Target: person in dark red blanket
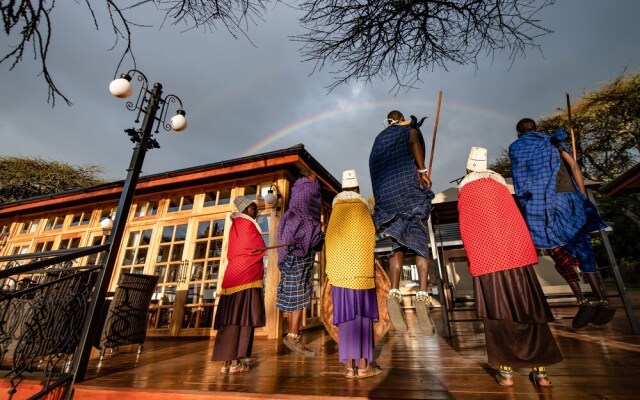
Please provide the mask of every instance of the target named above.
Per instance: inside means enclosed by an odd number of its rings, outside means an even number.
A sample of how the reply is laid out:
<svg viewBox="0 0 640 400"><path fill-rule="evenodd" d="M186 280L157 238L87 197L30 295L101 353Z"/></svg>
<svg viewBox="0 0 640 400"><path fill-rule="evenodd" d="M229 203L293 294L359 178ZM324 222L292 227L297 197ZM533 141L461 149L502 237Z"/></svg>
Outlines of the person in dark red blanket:
<svg viewBox="0 0 640 400"><path fill-rule="evenodd" d="M496 378L499 385L513 386L512 368L532 368L529 376L533 384L550 387L551 383L546 373L545 366L560 362L563 358L548 326L553 317L533 267L538 261L537 253L526 224L502 176L486 168L486 149L473 147L466 167L470 173L460 182L458 204L460 232L469 263L468 268L473 280L476 314L483 319L489 365L499 370Z"/></svg>
<svg viewBox="0 0 640 400"><path fill-rule="evenodd" d="M233 212L230 216L231 224L225 244L226 250L226 259L223 254L222 266L227 262L219 293L221 294L213 326L217 331L212 357L212 361L224 361L220 372L229 374L248 371L250 366L240 360L251 356L255 328L265 326L265 310L262 292L263 285L265 244L256 221L257 213L257 205L244 196L239 196L234 199L234 204L239 212Z"/></svg>

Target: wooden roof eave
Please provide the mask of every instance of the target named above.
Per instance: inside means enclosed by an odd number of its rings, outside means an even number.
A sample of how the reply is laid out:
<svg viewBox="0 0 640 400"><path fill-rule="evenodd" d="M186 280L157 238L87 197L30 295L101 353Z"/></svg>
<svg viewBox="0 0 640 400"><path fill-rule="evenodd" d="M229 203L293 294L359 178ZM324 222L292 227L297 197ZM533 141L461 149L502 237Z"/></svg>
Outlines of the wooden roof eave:
<svg viewBox="0 0 640 400"><path fill-rule="evenodd" d="M212 164L209 170L201 167L152 175L140 178L136 187L136 194L145 194L162 191L170 187L183 186L191 182L197 182L219 180L223 177L230 176L262 169L275 168L298 163L308 164L302 160L301 155L296 152L292 154L284 154L279 156L257 159L241 164L231 163L218 165ZM98 186L18 201L0 206L0 220L10 219L18 215L37 213L50 209L54 209L63 204L66 208L84 204L118 200L120 196L124 181L120 181Z"/></svg>
<svg viewBox="0 0 640 400"><path fill-rule="evenodd" d="M640 163L637 164L611 181L604 185L598 191L612 197L628 194L640 192Z"/></svg>

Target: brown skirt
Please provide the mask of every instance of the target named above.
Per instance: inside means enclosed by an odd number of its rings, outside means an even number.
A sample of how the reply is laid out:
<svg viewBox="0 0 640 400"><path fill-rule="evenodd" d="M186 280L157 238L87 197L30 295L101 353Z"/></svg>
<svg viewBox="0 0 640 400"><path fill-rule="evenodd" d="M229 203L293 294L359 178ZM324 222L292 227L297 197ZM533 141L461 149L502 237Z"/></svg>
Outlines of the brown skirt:
<svg viewBox="0 0 640 400"><path fill-rule="evenodd" d="M214 329L218 330L213 349L212 361L221 361L234 360L245 357L250 357L251 355L255 327L265 326L265 311L261 288L252 288L229 295L221 295L214 322Z"/></svg>
<svg viewBox="0 0 640 400"><path fill-rule="evenodd" d="M532 265L519 268L474 277L474 288L477 317L483 318L488 358L489 364L494 367L505 365L517 368L543 366L559 363L563 359L547 323L553 321L553 317Z"/></svg>

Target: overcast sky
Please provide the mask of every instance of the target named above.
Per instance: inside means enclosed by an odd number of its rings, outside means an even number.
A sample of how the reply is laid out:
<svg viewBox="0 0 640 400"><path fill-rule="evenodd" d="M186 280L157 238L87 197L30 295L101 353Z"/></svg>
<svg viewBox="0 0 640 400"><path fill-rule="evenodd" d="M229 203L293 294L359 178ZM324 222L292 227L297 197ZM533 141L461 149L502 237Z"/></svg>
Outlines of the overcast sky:
<svg viewBox="0 0 640 400"><path fill-rule="evenodd" d="M234 40L222 26L216 31L193 30L181 33L179 27L158 28L163 14L150 7L137 14L133 21L155 27L134 29L134 49L138 68L153 82L162 82L165 94L173 93L183 100L190 128L184 133L161 132L157 139L163 148L150 150L145 161L144 175L195 166L288 147L300 143L339 180L343 169L356 168L364 195L372 194L367 161L374 137L383 129L382 120L391 109L398 109L406 115L429 116L422 129L430 151L439 89L444 91L433 168L434 191L446 190L450 181L463 175L470 146L488 147L490 160L515 139L514 125L522 117L538 118L565 106L565 91L574 99L626 70L634 72L640 68L640 0L560 0L541 14L542 25L555 32L539 39L541 51L533 49L513 63L500 53L492 59L481 59L477 67L450 65L448 71L438 70L425 74L419 90L391 95L389 83L379 80L370 85L355 84L341 87L328 94L325 88L332 80L326 72L310 74L314 65L302 62L298 49L300 44L289 41L287 36L301 32L297 25L298 11L279 5L269 11L264 22L250 28L249 34L256 47L243 38ZM70 107L59 98L54 109L47 102L47 86L39 74L41 66L28 55L12 72L7 63L0 65L0 155L34 156L77 164L103 165L107 180L124 180L133 145L122 130L135 126L135 114L108 93L108 85L115 74L133 67L128 58L120 71L115 70L123 48L119 42L113 51L114 37L100 7L94 2L101 26L96 30L84 2L58 1L52 15L53 37L49 52L49 66L55 82L74 104ZM2 35L0 41L3 55L15 40Z"/></svg>

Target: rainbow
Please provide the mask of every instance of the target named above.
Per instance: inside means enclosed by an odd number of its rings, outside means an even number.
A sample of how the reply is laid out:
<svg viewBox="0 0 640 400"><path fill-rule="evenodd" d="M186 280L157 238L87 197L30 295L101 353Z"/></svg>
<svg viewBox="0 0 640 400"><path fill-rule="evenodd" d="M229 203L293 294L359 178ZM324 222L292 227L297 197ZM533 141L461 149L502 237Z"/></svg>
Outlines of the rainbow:
<svg viewBox="0 0 640 400"><path fill-rule="evenodd" d="M261 140L243 151L239 157L249 156L261 152L271 144L288 135L322 121L350 113L381 108L385 110L381 114L381 128L385 112L395 109L406 109L410 106L419 107L424 110L428 107L432 107L434 115L437 104L437 100L410 100L391 99L386 100L359 102L353 102L340 105L330 109L313 114L289 124L278 130L267 135ZM449 109L461 109L479 113L496 119L511 123L514 117L510 115L472 105L456 102L457 103L448 102L443 95L443 103L441 107Z"/></svg>

